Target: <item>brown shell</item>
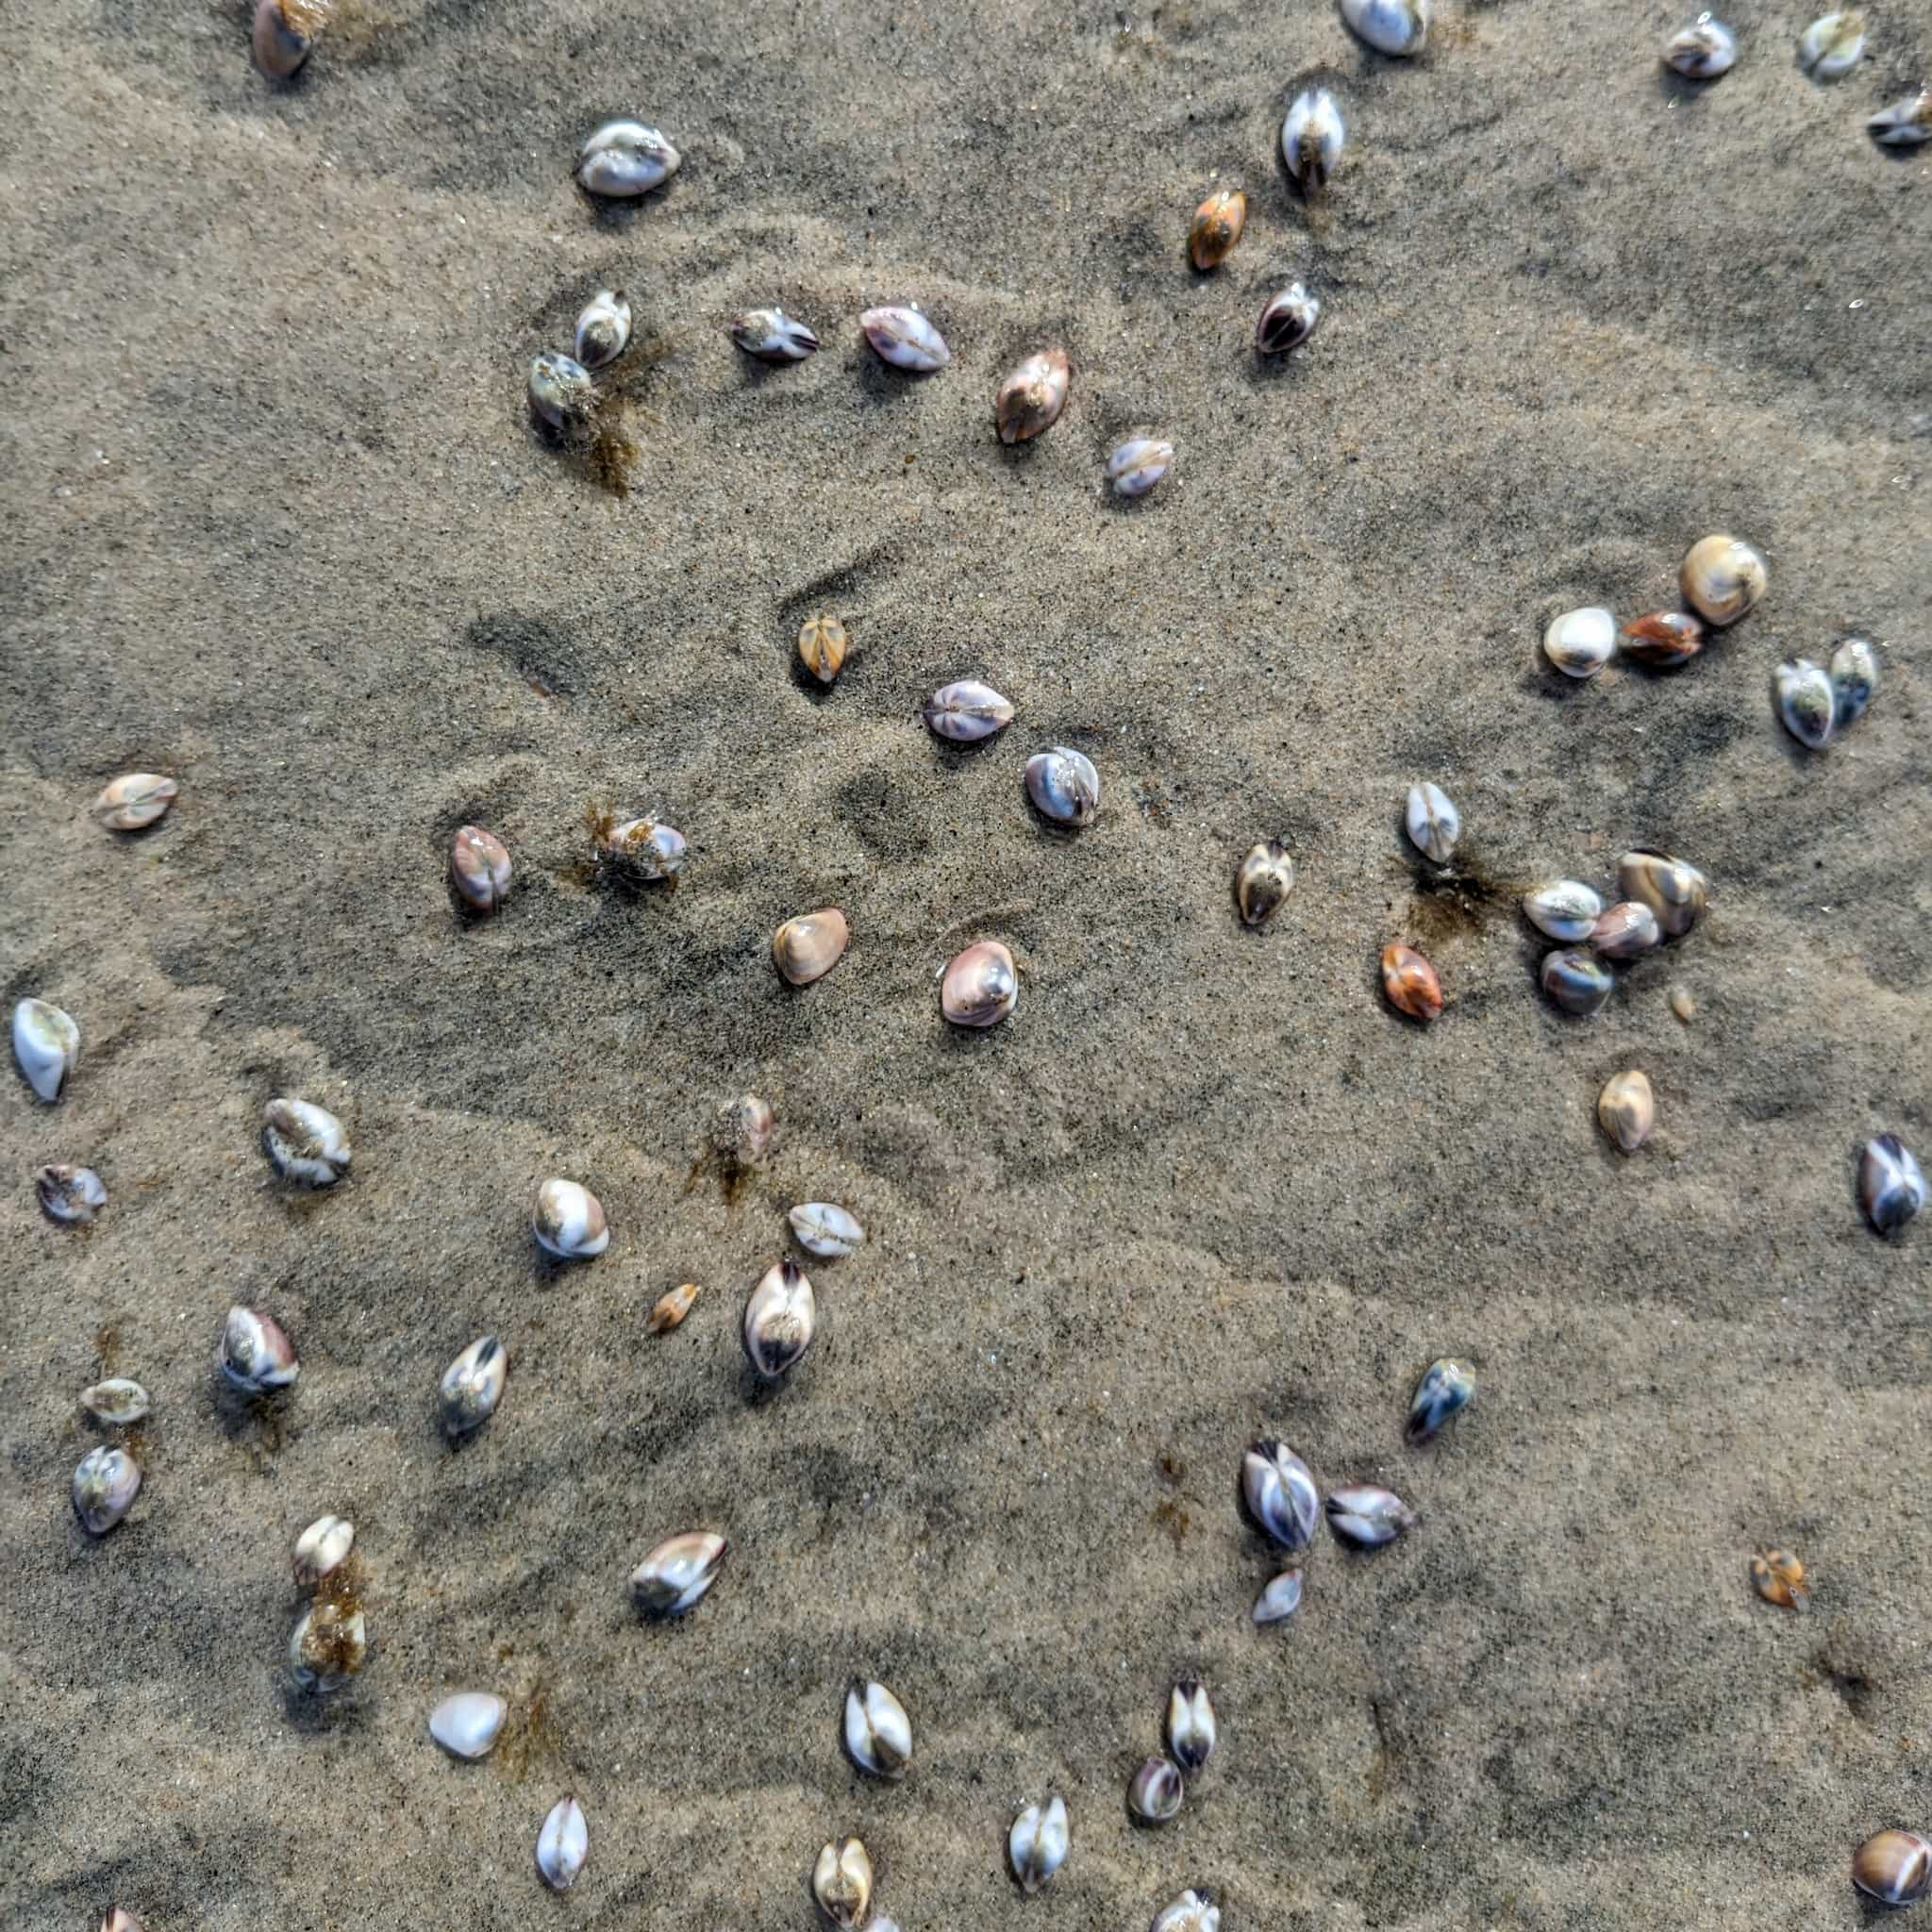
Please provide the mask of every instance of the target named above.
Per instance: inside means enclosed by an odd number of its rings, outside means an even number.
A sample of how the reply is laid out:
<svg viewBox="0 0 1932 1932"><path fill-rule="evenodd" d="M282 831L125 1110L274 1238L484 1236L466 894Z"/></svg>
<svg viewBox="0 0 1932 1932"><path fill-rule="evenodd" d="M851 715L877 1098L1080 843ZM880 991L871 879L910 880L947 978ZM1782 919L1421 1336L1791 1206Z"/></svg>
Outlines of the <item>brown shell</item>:
<svg viewBox="0 0 1932 1932"><path fill-rule="evenodd" d="M1191 260L1197 271L1208 272L1220 266L1240 240L1245 225L1246 196L1241 191L1222 189L1212 193L1197 208L1190 225L1189 247Z"/></svg>
<svg viewBox="0 0 1932 1932"><path fill-rule="evenodd" d="M1382 950L1380 965L1385 992L1391 1004L1407 1016L1428 1024L1438 1018L1443 1009L1443 997L1436 971L1422 954L1404 943L1392 942Z"/></svg>
<svg viewBox="0 0 1932 1932"><path fill-rule="evenodd" d="M1804 1609L1808 1600L1805 1565L1794 1555L1778 1550L1760 1551L1751 1558L1750 1573L1754 1588L1763 1600L1784 1608Z"/></svg>
<svg viewBox="0 0 1932 1932"><path fill-rule="evenodd" d="M1052 349L1028 357L1004 380L996 395L996 426L1001 441L1009 445L1037 436L1056 423L1067 397L1071 369L1063 350Z"/></svg>
<svg viewBox="0 0 1932 1932"><path fill-rule="evenodd" d="M836 618L821 613L808 619L801 628L798 637L798 652L803 664L820 682L829 684L838 676L847 655L848 640L844 627Z"/></svg>
<svg viewBox="0 0 1932 1932"><path fill-rule="evenodd" d="M665 1293L654 1306L646 1319L647 1332L654 1334L664 1333L679 1325L688 1314L700 1291L696 1284L685 1283Z"/></svg>
<svg viewBox="0 0 1932 1932"><path fill-rule="evenodd" d="M1687 663L1703 649L1706 627L1695 618L1678 611L1660 611L1641 616L1623 627L1620 638L1623 654L1636 663L1654 670L1674 669Z"/></svg>

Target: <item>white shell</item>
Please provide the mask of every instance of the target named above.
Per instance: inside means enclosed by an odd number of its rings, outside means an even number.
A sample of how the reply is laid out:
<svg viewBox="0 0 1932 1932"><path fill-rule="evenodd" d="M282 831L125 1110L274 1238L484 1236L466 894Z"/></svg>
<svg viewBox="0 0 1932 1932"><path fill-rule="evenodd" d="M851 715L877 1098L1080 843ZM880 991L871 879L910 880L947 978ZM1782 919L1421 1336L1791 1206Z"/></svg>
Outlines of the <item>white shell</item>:
<svg viewBox="0 0 1932 1932"><path fill-rule="evenodd" d="M1253 1606L1252 1620L1257 1626L1283 1621L1293 1614L1301 1603L1303 1591L1303 1572L1297 1567L1275 1575L1264 1588Z"/></svg>
<svg viewBox="0 0 1932 1932"><path fill-rule="evenodd" d="M42 1100L51 1103L58 1099L76 1061L80 1046L79 1027L69 1013L41 999L29 997L18 1001L12 1014L12 1040L16 1058L31 1088Z"/></svg>
<svg viewBox="0 0 1932 1932"><path fill-rule="evenodd" d="M1407 798L1406 825L1409 841L1437 864L1448 863L1461 834L1460 811L1442 791L1433 783L1424 782L1412 785Z"/></svg>
<svg viewBox="0 0 1932 1932"><path fill-rule="evenodd" d="M1068 1816L1062 1798L1055 1794L1043 1808L1038 1803L1028 1805L1015 1819L1008 1835L1008 1857L1014 1875L1024 1892L1031 1896L1051 1879L1064 1862L1071 1845Z"/></svg>
<svg viewBox="0 0 1932 1932"><path fill-rule="evenodd" d="M1774 676L1774 691L1779 717L1790 734L1810 749L1822 748L1833 734L1837 710L1837 694L1827 672L1809 660L1802 658L1778 665Z"/></svg>
<svg viewBox="0 0 1932 1932"><path fill-rule="evenodd" d="M601 1203L580 1184L556 1176L541 1183L532 1215L532 1232L539 1245L553 1256L565 1259L591 1258L606 1251L610 1235Z"/></svg>
<svg viewBox="0 0 1932 1932"><path fill-rule="evenodd" d="M1284 119L1280 140L1284 159L1291 175L1304 191L1324 187L1339 161L1345 142L1344 124L1333 97L1326 89L1309 89L1298 95Z"/></svg>
<svg viewBox="0 0 1932 1932"><path fill-rule="evenodd" d="M1932 89L1926 89L1890 105L1869 118L1866 125L1871 137L1880 144L1890 146L1916 146L1932 138Z"/></svg>
<svg viewBox="0 0 1932 1932"><path fill-rule="evenodd" d="M1814 80L1834 80L1850 72L1864 53L1865 26L1863 14L1855 8L1825 13L1806 29L1800 40L1800 68Z"/></svg>
<svg viewBox="0 0 1932 1932"><path fill-rule="evenodd" d="M1574 944L1588 941L1604 908L1600 895L1588 886L1574 880L1555 880L1541 886L1524 896L1522 904L1525 915L1541 932L1562 942Z"/></svg>
<svg viewBox="0 0 1932 1932"><path fill-rule="evenodd" d="M1691 25L1672 37L1665 44L1662 57L1665 63L1686 77L1700 80L1713 80L1728 71L1736 60L1736 42L1731 31L1707 11L1704 13Z"/></svg>
<svg viewBox="0 0 1932 1932"><path fill-rule="evenodd" d="M623 291L600 290L577 316L574 337L576 359L586 370L598 370L615 360L629 343L632 327L632 308Z"/></svg>
<svg viewBox="0 0 1932 1932"><path fill-rule="evenodd" d="M1172 442L1157 439L1136 438L1121 443L1107 459L1105 474L1117 494L1129 499L1144 495L1163 480L1174 463L1174 448Z"/></svg>
<svg viewBox="0 0 1932 1932"><path fill-rule="evenodd" d="M1172 1689L1166 1722L1166 1735L1171 1757L1186 1776L1200 1771L1211 1755L1219 1736L1216 1717L1207 1688L1194 1678L1177 1680Z"/></svg>
<svg viewBox="0 0 1932 1932"><path fill-rule="evenodd" d="M765 1381L777 1381L800 1360L814 1340L816 1324L815 1295L810 1281L789 1257L770 1268L754 1287L744 1311L741 1332L743 1349L755 1372Z"/></svg>
<svg viewBox="0 0 1932 1932"><path fill-rule="evenodd" d="M897 1780L905 1776L913 1748L908 1716L894 1694L879 1682L855 1679L847 1688L843 1708L843 1742L857 1767L883 1779Z"/></svg>
<svg viewBox="0 0 1932 1932"><path fill-rule="evenodd" d="M574 175L586 192L610 198L634 198L651 192L669 178L681 166L681 155L660 131L631 119L608 122L593 131L584 142Z"/></svg>
<svg viewBox="0 0 1932 1932"><path fill-rule="evenodd" d="M921 310L908 306L886 306L862 311L858 322L874 352L890 365L916 373L931 373L950 362L952 353L935 326Z"/></svg>
<svg viewBox="0 0 1932 1932"><path fill-rule="evenodd" d="M1429 0L1341 0L1341 13L1347 26L1369 46L1391 57L1407 57L1423 51L1430 22Z"/></svg>
<svg viewBox="0 0 1932 1932"><path fill-rule="evenodd" d="M75 1469L72 1484L73 1507L83 1527L90 1536L103 1537L122 1521L141 1489L142 1474L138 1464L124 1450L102 1446L90 1451Z"/></svg>
<svg viewBox="0 0 1932 1932"><path fill-rule="evenodd" d="M1025 789L1035 808L1049 820L1078 827L1090 824L1099 809L1100 782L1093 764L1079 751L1061 745L1029 758L1024 769Z"/></svg>
<svg viewBox="0 0 1932 1932"><path fill-rule="evenodd" d="M820 339L812 329L786 314L780 308L751 310L735 317L729 327L735 344L751 356L771 362L802 361L820 347Z"/></svg>
<svg viewBox="0 0 1932 1932"><path fill-rule="evenodd" d="M727 1539L711 1532L692 1531L672 1537L651 1550L630 1576L630 1590L637 1607L647 1614L662 1618L681 1615L695 1606L712 1587L728 1548Z"/></svg>
<svg viewBox="0 0 1932 1932"><path fill-rule="evenodd" d="M49 1165L37 1170L35 1177L38 1202L50 1220L66 1224L92 1224L98 1209L107 1204L108 1196L104 1184L92 1169L68 1165Z"/></svg>
<svg viewBox="0 0 1932 1932"><path fill-rule="evenodd" d="M866 1237L858 1221L843 1208L829 1203L807 1203L789 1210L788 1219L802 1248L821 1258L845 1258L858 1251Z"/></svg>
<svg viewBox="0 0 1932 1932"><path fill-rule="evenodd" d="M534 1855L540 1874L554 1891L568 1890L581 1871L588 1857L588 1829L585 1815L574 1795L566 1795L550 1810L540 1832Z"/></svg>
<svg viewBox="0 0 1932 1932"><path fill-rule="evenodd" d="M487 1335L471 1343L447 1368L439 1388L439 1406L444 1432L453 1440L475 1431L493 1414L507 1383L508 1355L496 1335Z"/></svg>
<svg viewBox="0 0 1932 1932"><path fill-rule="evenodd" d="M138 773L119 776L103 789L91 807L92 815L104 826L120 832L145 828L165 814L179 793L176 780L161 774Z"/></svg>
<svg viewBox="0 0 1932 1932"><path fill-rule="evenodd" d="M349 1554L354 1542L354 1523L331 1514L324 1514L308 1525L298 1538L293 1554L293 1574L298 1587L311 1587L338 1568Z"/></svg>
<svg viewBox="0 0 1932 1932"><path fill-rule="evenodd" d="M1221 1913L1218 1907L1207 1896L1190 1889L1164 1907L1152 1922L1149 1932L1219 1932Z"/></svg>
<svg viewBox="0 0 1932 1932"><path fill-rule="evenodd" d="M976 742L1004 729L1015 716L1012 703L989 684L972 678L952 682L934 692L923 708L923 717L935 735L955 742Z"/></svg>
<svg viewBox="0 0 1932 1932"><path fill-rule="evenodd" d="M1861 638L1847 638L1837 646L1830 662L1830 675L1834 692L1834 730L1842 730L1862 716L1875 690L1878 675L1876 659L1872 645Z"/></svg>
<svg viewBox="0 0 1932 1932"><path fill-rule="evenodd" d="M508 1714L505 1701L491 1693L469 1691L449 1695L432 1710L427 1728L435 1741L455 1757L472 1761L487 1756L498 1740Z"/></svg>
<svg viewBox="0 0 1932 1932"><path fill-rule="evenodd" d="M1594 676L1607 662L1616 650L1617 625L1612 612L1601 607L1585 607L1562 613L1551 620L1544 633L1543 649L1551 663L1566 675L1578 680Z"/></svg>
<svg viewBox="0 0 1932 1932"><path fill-rule="evenodd" d="M306 1101L276 1097L264 1109L264 1145L274 1165L286 1178L315 1188L331 1186L341 1178L351 1166L352 1153L342 1123L329 1111Z"/></svg>
<svg viewBox="0 0 1932 1932"><path fill-rule="evenodd" d="M105 1380L83 1391L79 1399L81 1406L99 1421L115 1425L130 1424L150 1413L151 1402L147 1391L135 1380L116 1377Z"/></svg>

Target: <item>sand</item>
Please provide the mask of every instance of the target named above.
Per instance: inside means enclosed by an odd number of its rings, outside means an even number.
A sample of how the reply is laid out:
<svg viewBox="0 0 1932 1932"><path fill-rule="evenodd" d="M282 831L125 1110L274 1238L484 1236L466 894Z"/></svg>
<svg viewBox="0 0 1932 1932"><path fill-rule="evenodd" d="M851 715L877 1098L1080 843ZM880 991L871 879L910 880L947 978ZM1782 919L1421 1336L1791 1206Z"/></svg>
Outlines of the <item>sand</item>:
<svg viewBox="0 0 1932 1932"><path fill-rule="evenodd" d="M1365 53L1327 7L777 8L418 4L332 34L292 89L261 82L235 7L104 10L22 0L0 30L0 340L6 347L6 987L72 1009L86 1045L63 1100L0 1095L8 1286L0 1306L0 1907L10 1928L80 1927L117 1899L159 1932L408 1923L812 1925L807 1874L826 1837L859 1832L905 1932L1140 1925L1185 1885L1211 1888L1227 1929L1857 1925L1846 1861L1868 1830L1924 1824L1928 1238L1880 1242L1857 1211L1856 1147L1888 1126L1932 1153L1924 663L1932 159L1874 148L1861 119L1920 77L1932 12L1880 8L1864 64L1826 89L1795 71L1796 14L1740 8L1740 65L1702 92L1657 66L1669 7L1454 7L1417 62ZM1549 874L1607 883L1626 844L1678 850L1711 874L1712 910L1582 1023L1545 1004L1513 891ZM1536 647L1556 610L1667 607L1683 550L1710 528L1747 536L1770 559L1769 598L1680 675L1557 678ZM1235 1503L1243 1444L1278 1430L1324 1480L1391 1483L1423 1524L1371 1558L1320 1542L1295 1622L1257 1633L1247 1610L1275 1565ZM632 294L636 490L618 502L531 430L522 372L606 280ZM318 1702L286 1689L292 1538L325 1508L355 1518L372 1650L352 1688ZM744 1297L807 1198L845 1202L871 1232L859 1257L818 1264L820 1340L783 1388L752 1386L736 1333ZM153 1391L129 1521L91 1544L67 1507L83 1386L108 1372ZM1883 682L1865 720L1816 757L1780 731L1769 674L1854 630L1877 643ZM1224 1740L1171 1827L1134 1831L1121 1799L1181 1670L1209 1682ZM644 207L590 207L569 179L583 133L624 111L661 123L687 158ZM677 889L633 898L591 875L582 812L662 809L692 842ZM659 1537L706 1525L733 1544L713 1594L677 1625L641 1625L624 1584ZM218 1392L211 1351L234 1300L287 1323L303 1378L266 1417ZM357 1149L344 1187L292 1194L256 1142L277 1091L335 1108ZM866 1784L839 1754L840 1694L854 1672L889 1682L917 1727L905 1785ZM1284 107L1312 78L1337 90L1351 142L1327 201L1304 208L1274 154ZM1018 1014L979 1037L943 1026L933 974L982 935L1020 958ZM1060 424L1014 452L991 433L993 387L1021 355L1058 342L1075 371ZM591 1185L615 1233L594 1263L540 1266L525 1218L549 1173ZM774 1101L783 1146L735 1197L697 1162L713 1109L742 1090ZM502 1409L454 1451L435 1426L441 1368L490 1329L512 1359ZM1096 761L1102 816L1071 840L1027 811L1023 760L1057 741ZM1074 1854L1049 1891L1022 1903L1002 1865L1012 1813L1060 1790ZM924 381L873 360L854 317L891 300L923 303L956 353ZM443 860L464 821L495 827L518 866L501 918L459 916ZM918 703L960 675L990 676L1021 715L976 750L930 740ZM845 961L801 993L770 969L772 927L828 903L853 922ZM1402 793L1427 776L1463 808L1457 887L1441 891L1400 837ZM442 1757L425 1714L462 1687L508 1698L514 1736L478 1767ZM1475 1364L1477 1401L1424 1451L1401 1438L1415 1376L1444 1353ZM117 841L85 807L123 769L175 774L182 800L151 834ZM1382 1005L1374 962L1393 937L1431 953L1450 1007L1424 1031ZM538 1824L566 1789L589 1814L591 1863L560 1906L531 1869ZM824 336L813 360L768 372L732 348L727 317L775 301ZM1270 835L1294 851L1298 888L1258 934L1233 915L1233 863ZM91 1233L42 1221L27 1175L51 1159L92 1162L112 1197ZM1264 365L1247 348L1264 297L1299 275L1325 304L1307 351ZM1601 1082L1635 1064L1656 1084L1658 1131L1628 1159L1594 1125ZM1188 214L1224 183L1250 193L1248 234L1214 276L1186 266ZM1138 507L1107 496L1101 461L1133 431L1174 438L1176 474ZM1762 1543L1799 1551L1817 1583L1807 1617L1758 1603L1745 1564ZM829 692L793 668L800 621L841 616L854 652ZM683 1279L704 1291L675 1335L645 1334L650 1304Z"/></svg>

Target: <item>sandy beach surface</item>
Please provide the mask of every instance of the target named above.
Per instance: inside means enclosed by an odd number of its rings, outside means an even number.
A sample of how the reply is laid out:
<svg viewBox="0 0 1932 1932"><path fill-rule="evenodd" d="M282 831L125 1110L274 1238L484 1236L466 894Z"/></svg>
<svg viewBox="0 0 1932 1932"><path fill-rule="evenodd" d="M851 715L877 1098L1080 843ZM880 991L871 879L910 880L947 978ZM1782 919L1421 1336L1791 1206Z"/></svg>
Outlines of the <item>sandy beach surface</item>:
<svg viewBox="0 0 1932 1932"><path fill-rule="evenodd" d="M5 991L70 1009L85 1044L58 1105L1 1093L0 1914L16 1932L88 1927L116 1900L158 1932L420 1924L811 1927L818 1847L858 1832L904 1932L1133 1932L1187 1885L1212 1890L1228 1932L1860 1924L1847 1860L1868 1831L1929 1823L1927 1240L1879 1241L1857 1209L1857 1148L1886 1128L1932 1156L1932 821L1926 810L1932 151L1885 153L1862 122L1927 72L1932 8L1881 4L1858 69L1819 87L1794 64L1807 10L1740 5L1736 71L1700 91L1659 66L1668 5L1448 6L1419 60L1370 54L1327 6L597 8L577 0L361 0L290 88L251 69L246 10L19 2L0 24L0 449ZM1517 892L1556 874L1608 888L1627 845L1680 852L1710 875L1711 910L1579 1021L1545 1002ZM1765 603L1676 675L1557 676L1537 647L1556 611L1670 608L1684 550L1711 529L1748 537L1770 563ZM1423 1520L1374 1557L1319 1539L1296 1619L1257 1632L1248 1608L1276 1564L1236 1500L1241 1450L1279 1432L1327 1484L1387 1483ZM639 340L616 374L641 454L620 501L532 429L523 374L601 284L630 292ZM870 1232L858 1257L818 1264L819 1340L783 1387L758 1388L738 1341L743 1300L806 1199L844 1203ZM334 1698L289 1690L292 1539L325 1509L355 1519L370 1657ZM151 1390L135 1509L95 1542L68 1508L85 1385L112 1373ZM1209 1683L1223 1741L1171 1826L1135 1830L1122 1801L1181 1671ZM1882 679L1865 719L1814 756L1776 722L1772 668L1867 636ZM672 134L683 169L642 206L592 205L570 179L586 131L632 112ZM660 809L691 841L675 889L630 895L593 873L583 813ZM313 1195L276 1181L257 1137L273 1094L335 1109L355 1143L352 1177ZM717 1588L675 1624L641 1624L625 1584L646 1548L695 1526L731 1539ZM220 1392L211 1357L232 1302L287 1324L302 1379L265 1412ZM899 1693L918 1741L903 1786L864 1781L839 1751L840 1697L855 1673ZM1019 959L1018 1012L983 1035L943 1024L934 973L982 936ZM1304 85L1335 91L1350 141L1328 196L1304 205L1277 156L1282 112ZM991 433L998 378L1048 344L1074 370L1060 423L1015 451ZM544 1266L527 1215L545 1174L592 1187L614 1233L594 1262ZM437 1377L486 1331L510 1353L502 1408L454 1450L437 1428ZM1028 810L1024 760L1058 742L1094 760L1101 815L1069 837ZM712 1112L747 1090L776 1106L780 1149L739 1189L701 1163ZM1060 1791L1073 1854L1048 1890L1023 1901L1003 1864L1012 1814ZM892 300L921 303L955 353L924 380L879 364L855 317ZM462 916L444 862L464 822L496 829L517 864L501 917ZM828 904L851 919L850 953L803 992L772 972L772 928ZM924 730L924 695L971 675L1015 701L1011 729L966 750ZM463 1687L506 1697L510 1735L476 1766L433 1746L427 1710ZM1475 1365L1475 1403L1425 1449L1402 1440L1413 1382L1441 1355ZM1446 881L1403 841L1403 793L1426 777L1458 801L1468 829ZM144 836L106 833L86 807L123 770L175 774L180 803ZM590 1818L591 1863L562 1901L532 1870L538 1824L567 1790ZM1384 1005L1375 956L1399 938L1434 958L1449 1006L1424 1029ZM772 371L736 351L724 322L774 302L820 330L817 357ZM1269 836L1293 851L1296 891L1259 932L1235 917L1234 862ZM1262 362L1249 343L1264 298L1300 275L1324 305L1305 352ZM1188 216L1215 185L1246 189L1248 232L1217 274L1187 265ZM1602 1082L1634 1065L1656 1086L1656 1137L1627 1158L1596 1127ZM1138 506L1108 497L1102 460L1133 432L1172 437L1175 474ZM91 1231L41 1217L31 1170L91 1163L111 1197ZM1760 1545L1798 1551L1816 1584L1808 1615L1759 1603L1745 1570ZM802 619L841 617L853 656L828 691L795 668ZM650 1305L682 1280L703 1291L675 1334L646 1334Z"/></svg>

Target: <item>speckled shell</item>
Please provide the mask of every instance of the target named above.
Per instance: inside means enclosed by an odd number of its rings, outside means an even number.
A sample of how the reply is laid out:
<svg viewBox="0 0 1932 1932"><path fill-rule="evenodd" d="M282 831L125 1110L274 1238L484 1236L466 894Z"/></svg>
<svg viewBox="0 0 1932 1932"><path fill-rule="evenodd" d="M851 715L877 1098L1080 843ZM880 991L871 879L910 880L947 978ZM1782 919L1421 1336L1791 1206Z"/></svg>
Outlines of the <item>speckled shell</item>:
<svg viewBox="0 0 1932 1932"><path fill-rule="evenodd" d="M1198 207L1191 219L1189 234L1189 254L1193 268L1205 273L1219 267L1239 242L1244 226L1247 206L1245 193L1239 190L1220 189L1209 194Z"/></svg>
<svg viewBox="0 0 1932 1932"><path fill-rule="evenodd" d="M1801 658L1777 665L1773 681L1778 716L1788 731L1810 750L1823 749L1834 733L1838 699L1829 674L1809 660Z"/></svg>

